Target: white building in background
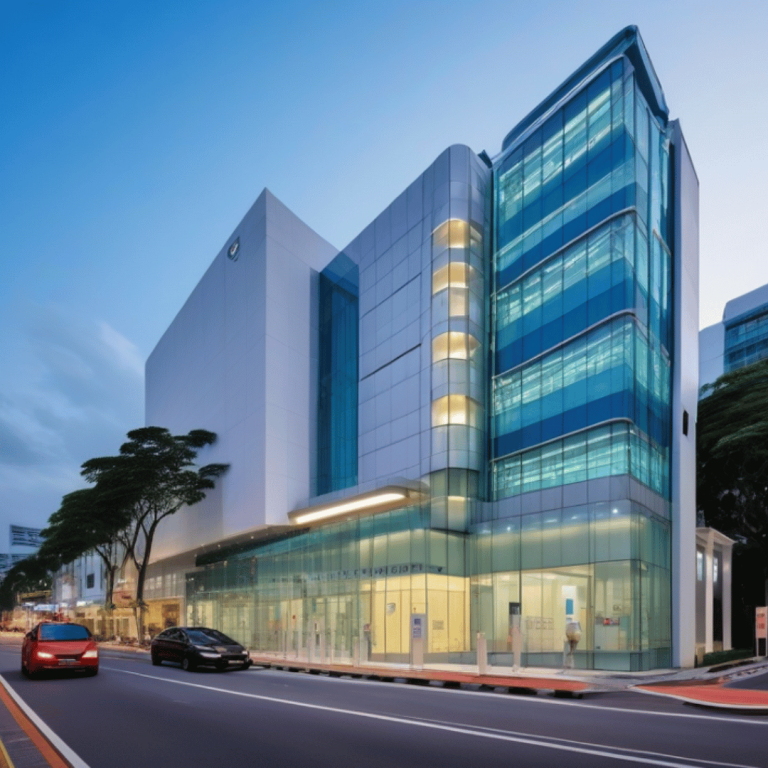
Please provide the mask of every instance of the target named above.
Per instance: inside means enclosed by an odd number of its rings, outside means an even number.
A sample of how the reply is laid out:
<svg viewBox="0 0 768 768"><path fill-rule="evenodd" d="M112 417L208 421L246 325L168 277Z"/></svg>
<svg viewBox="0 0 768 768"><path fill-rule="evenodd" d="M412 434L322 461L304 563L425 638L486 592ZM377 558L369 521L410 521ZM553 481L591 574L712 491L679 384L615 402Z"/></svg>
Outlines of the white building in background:
<svg viewBox="0 0 768 768"><path fill-rule="evenodd" d="M4 543L0 542L1 549L0 554L0 580L4 577L8 570L16 563L35 553L39 548L42 542L41 535L41 529L11 524L7 528L8 536Z"/></svg>

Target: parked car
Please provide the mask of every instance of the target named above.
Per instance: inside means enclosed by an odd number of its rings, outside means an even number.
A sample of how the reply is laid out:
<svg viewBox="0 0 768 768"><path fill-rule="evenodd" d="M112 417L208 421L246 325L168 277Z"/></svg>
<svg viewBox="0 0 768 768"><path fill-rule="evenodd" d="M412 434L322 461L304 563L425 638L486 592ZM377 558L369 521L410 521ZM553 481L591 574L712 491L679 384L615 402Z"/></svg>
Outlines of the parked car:
<svg viewBox="0 0 768 768"><path fill-rule="evenodd" d="M21 660L21 671L31 677L45 670L72 670L81 671L88 675L97 675L99 666L99 655L98 646L89 630L84 626L73 623L42 622L26 634L22 645Z"/></svg>
<svg viewBox="0 0 768 768"><path fill-rule="evenodd" d="M252 663L248 652L242 645L215 629L203 627L172 627L158 634L151 642L151 657L153 665L158 665L165 661L179 662L184 670L193 670L199 666L212 666L221 671L231 667L243 669L248 669Z"/></svg>

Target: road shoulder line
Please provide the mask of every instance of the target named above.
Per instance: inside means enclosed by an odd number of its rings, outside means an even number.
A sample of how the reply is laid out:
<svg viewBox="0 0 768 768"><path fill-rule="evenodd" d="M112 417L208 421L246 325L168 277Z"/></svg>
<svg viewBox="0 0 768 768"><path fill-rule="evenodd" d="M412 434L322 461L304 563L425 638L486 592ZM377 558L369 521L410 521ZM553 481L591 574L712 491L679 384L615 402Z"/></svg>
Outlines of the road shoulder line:
<svg viewBox="0 0 768 768"><path fill-rule="evenodd" d="M4 768L15 768L14 764L10 757L1 738L0 741L0 764Z"/></svg>
<svg viewBox="0 0 768 768"><path fill-rule="evenodd" d="M66 745L32 709L9 684L4 677L0 674L0 700L8 709L16 721L52 768L90 768L68 745Z"/></svg>

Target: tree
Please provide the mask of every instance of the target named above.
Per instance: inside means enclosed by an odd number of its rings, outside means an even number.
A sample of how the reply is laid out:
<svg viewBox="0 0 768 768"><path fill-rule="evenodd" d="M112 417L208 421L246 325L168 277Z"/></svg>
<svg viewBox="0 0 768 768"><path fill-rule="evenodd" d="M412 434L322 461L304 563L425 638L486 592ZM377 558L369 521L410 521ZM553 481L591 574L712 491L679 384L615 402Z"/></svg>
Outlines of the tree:
<svg viewBox="0 0 768 768"><path fill-rule="evenodd" d="M82 465L82 474L93 486L102 509L117 510L128 522L119 530L118 538L136 569L137 577L134 610L138 639L143 637L144 584L155 534L160 522L185 506L192 506L205 498L207 491L215 488L215 481L229 466L225 464L210 464L195 469L194 462L200 449L215 442L216 434L205 430L192 430L186 435L173 436L167 429L159 427L144 427L127 433L129 440L121 446L119 456L90 459Z"/></svg>
<svg viewBox="0 0 768 768"><path fill-rule="evenodd" d="M116 573L124 564L128 554L120 545L120 531L130 523L130 514L125 505L111 503L100 495L98 488L92 487L78 490L64 496L60 508L49 517L48 525L42 532L44 541L40 549L41 556L51 562L55 571L90 551L95 551L104 564L106 576L105 607L109 612L113 606L113 592Z"/></svg>
<svg viewBox="0 0 768 768"><path fill-rule="evenodd" d="M27 557L13 565L6 574L0 585L0 610L12 610L16 603L16 598L19 593L32 592L51 589L51 563L36 553Z"/></svg>
<svg viewBox="0 0 768 768"><path fill-rule="evenodd" d="M748 552L751 563L762 563L761 572L755 575L767 586L768 570L768 358L724 375L702 389L703 398L699 401L697 431L697 504L702 521L740 542L734 550L734 559Z"/></svg>

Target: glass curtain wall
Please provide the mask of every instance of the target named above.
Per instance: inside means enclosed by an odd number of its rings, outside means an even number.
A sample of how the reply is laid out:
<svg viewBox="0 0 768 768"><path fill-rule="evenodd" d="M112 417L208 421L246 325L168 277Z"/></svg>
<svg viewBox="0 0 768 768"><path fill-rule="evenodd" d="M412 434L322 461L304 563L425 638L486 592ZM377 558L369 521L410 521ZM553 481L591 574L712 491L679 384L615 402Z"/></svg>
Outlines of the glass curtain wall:
<svg viewBox="0 0 768 768"><path fill-rule="evenodd" d="M623 57L607 65L541 125L510 148L496 168L495 285L492 302L491 475L492 512L472 524L471 583L473 630L485 632L492 657L511 664L509 603L520 603L524 664L562 665L566 621L579 620L583 634L577 650L577 666L611 669L643 669L668 663L670 642L670 499L672 327L669 144L662 119L650 113L629 61ZM587 490L574 492L575 484L630 475L665 500L653 506L660 515L630 499L628 483L601 486L604 501L588 503ZM505 501L526 495L521 504Z"/></svg>
<svg viewBox="0 0 768 768"><path fill-rule="evenodd" d="M763 305L744 316L732 320L726 325L725 336L725 373L730 372L768 357L768 306Z"/></svg>
<svg viewBox="0 0 768 768"><path fill-rule="evenodd" d="M319 276L319 365L316 496L357 484L358 461L358 376L359 274L358 267L345 254L339 254Z"/></svg>
<svg viewBox="0 0 768 768"><path fill-rule="evenodd" d="M429 529L429 507L424 505L332 524L234 553L217 562L203 563L199 571L187 574L187 622L215 626L254 649L315 661L352 660L356 647L363 659L407 663L410 654L409 625L411 613L427 613L426 659L459 661L469 649L469 594L466 567L467 534Z"/></svg>
<svg viewBox="0 0 768 768"><path fill-rule="evenodd" d="M472 632L484 631L493 664L512 665L508 619L510 603L520 603L523 665L561 666L568 606L572 617L581 623L583 634L577 650L576 665L585 668L636 670L668 664L671 632L669 585L670 521L653 514L636 502L622 501L598 502L489 521L472 527L470 566L473 626Z"/></svg>

